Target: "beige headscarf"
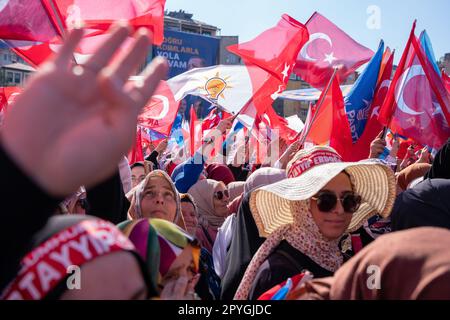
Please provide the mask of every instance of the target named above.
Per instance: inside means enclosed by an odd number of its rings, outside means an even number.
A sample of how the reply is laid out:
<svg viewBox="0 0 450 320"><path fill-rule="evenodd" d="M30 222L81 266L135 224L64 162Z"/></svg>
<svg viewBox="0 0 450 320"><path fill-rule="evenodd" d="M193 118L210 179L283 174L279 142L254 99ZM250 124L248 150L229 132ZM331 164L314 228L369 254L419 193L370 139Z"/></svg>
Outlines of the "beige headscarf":
<svg viewBox="0 0 450 320"><path fill-rule="evenodd" d="M244 190L245 182L243 181L235 181L237 182L233 182L229 183L227 187L230 195L230 202L231 202L242 194Z"/></svg>
<svg viewBox="0 0 450 320"><path fill-rule="evenodd" d="M128 214L131 219L140 219L144 217L141 210L141 204L143 193L145 189L149 183L152 177L160 177L165 179L169 184L171 188L175 195L176 203L176 213L174 221L170 221L177 224L181 227L185 229L184 221L182 217L181 211L180 196L173 182L166 172L161 170L154 170L149 173L144 180L131 190L127 197L131 196L131 203L130 208Z"/></svg>
<svg viewBox="0 0 450 320"><path fill-rule="evenodd" d="M197 206L198 219L200 224L207 228L210 226L216 229L222 225L226 217L220 216L217 215L215 210L213 201L214 197L214 191L217 186L222 183L214 180L208 179L200 180L189 189L188 192L194 199Z"/></svg>

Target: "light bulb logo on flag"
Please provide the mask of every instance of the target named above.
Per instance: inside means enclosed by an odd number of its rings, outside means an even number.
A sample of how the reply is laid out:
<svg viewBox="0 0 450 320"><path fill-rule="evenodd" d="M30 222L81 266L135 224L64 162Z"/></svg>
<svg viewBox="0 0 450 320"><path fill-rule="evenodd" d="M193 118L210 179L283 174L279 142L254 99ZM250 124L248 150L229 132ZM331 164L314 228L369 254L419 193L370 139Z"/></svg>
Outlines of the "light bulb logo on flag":
<svg viewBox="0 0 450 320"><path fill-rule="evenodd" d="M223 97L224 99L223 91L227 88L227 84L225 80L219 77L215 77L208 79L205 85L205 90L207 91L209 98L215 101L217 101L219 96Z"/></svg>

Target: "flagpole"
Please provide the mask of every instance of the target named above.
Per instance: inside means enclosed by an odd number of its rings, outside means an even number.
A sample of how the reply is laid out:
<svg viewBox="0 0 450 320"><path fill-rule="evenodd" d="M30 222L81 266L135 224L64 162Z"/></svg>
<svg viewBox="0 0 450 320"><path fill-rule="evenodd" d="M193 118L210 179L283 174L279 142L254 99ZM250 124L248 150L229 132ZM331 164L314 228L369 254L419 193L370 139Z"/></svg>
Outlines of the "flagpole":
<svg viewBox="0 0 450 320"><path fill-rule="evenodd" d="M338 69L336 66L334 69L334 71L326 88L324 92L323 90L322 98L319 104L317 105L316 110L312 119L309 126L308 127L306 132L303 136L302 140L300 142L300 146L304 146L303 145L309 132L312 127L314 122L325 99L323 98L327 95L332 83L333 82Z"/></svg>
<svg viewBox="0 0 450 320"><path fill-rule="evenodd" d="M54 24L54 20L51 18L48 6L46 5L45 4L43 0L41 0L41 3L47 13L49 19L52 24L56 29L62 38L64 38L65 29L60 16L57 10L53 1L54 0L48 0L49 3L54 16L56 20L57 25Z"/></svg>

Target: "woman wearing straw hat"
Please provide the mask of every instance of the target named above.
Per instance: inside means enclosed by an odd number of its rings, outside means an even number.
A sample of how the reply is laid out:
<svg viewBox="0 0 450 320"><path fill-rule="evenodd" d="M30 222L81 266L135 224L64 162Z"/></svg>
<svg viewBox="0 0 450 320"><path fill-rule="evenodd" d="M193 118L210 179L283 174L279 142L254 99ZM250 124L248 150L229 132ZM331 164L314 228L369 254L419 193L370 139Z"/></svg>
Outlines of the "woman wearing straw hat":
<svg viewBox="0 0 450 320"><path fill-rule="evenodd" d="M371 216L377 213L384 217L389 215L395 199L395 190L396 186L394 174L390 168L382 164L369 161L355 163L337 162L315 166L299 176L257 189L251 194L250 201L251 211L257 225L260 236L267 238L256 253L247 269L235 295L235 299L256 299L267 290L290 277L308 270L317 278L330 276L343 264L343 257L339 248L339 241L345 233L355 231Z"/></svg>

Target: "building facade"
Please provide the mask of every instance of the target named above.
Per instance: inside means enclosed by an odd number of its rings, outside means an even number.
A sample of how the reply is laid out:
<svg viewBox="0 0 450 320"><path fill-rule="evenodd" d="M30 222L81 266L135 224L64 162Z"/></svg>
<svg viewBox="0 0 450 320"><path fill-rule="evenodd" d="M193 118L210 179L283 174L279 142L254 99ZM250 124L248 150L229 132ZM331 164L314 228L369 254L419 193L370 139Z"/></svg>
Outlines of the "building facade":
<svg viewBox="0 0 450 320"><path fill-rule="evenodd" d="M0 87L15 86L19 86L23 87L26 83L31 73L35 71L35 69L27 64L24 60L17 55L11 50L6 48L0 48Z"/></svg>

